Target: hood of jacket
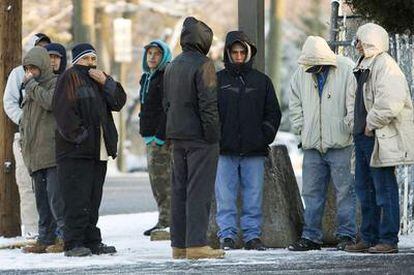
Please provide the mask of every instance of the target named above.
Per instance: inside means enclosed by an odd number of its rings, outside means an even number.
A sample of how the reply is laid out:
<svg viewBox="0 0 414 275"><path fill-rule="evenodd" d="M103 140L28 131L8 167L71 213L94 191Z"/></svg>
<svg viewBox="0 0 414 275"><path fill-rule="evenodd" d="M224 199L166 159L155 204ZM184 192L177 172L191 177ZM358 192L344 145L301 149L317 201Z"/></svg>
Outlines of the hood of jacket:
<svg viewBox="0 0 414 275"><path fill-rule="evenodd" d="M54 74L51 67L50 62L50 58L48 53L46 49L42 47L36 46L35 46L27 53L23 60L23 66L32 65L33 65L39 68L40 72L40 76L36 78L36 81L40 83L40 84L48 81L53 78L54 78Z"/></svg>
<svg viewBox="0 0 414 275"><path fill-rule="evenodd" d="M232 31L227 34L226 39L224 50L224 64L227 69L237 69L241 70L246 69L251 69L253 62L255 56L257 52L257 48L254 44L243 31ZM238 42L245 46L247 50L246 60L245 63L237 65L233 63L230 52L232 45L237 42Z"/></svg>
<svg viewBox="0 0 414 275"><path fill-rule="evenodd" d="M166 43L161 40L154 40L144 47L143 52L142 65L142 69L144 73L151 73L151 71L147 63L147 51L151 46L155 44L156 45L161 49L162 49L162 57L160 62L157 67L152 73L154 73L159 70L163 70L166 66L171 60L172 59L172 55L171 51L169 47Z"/></svg>
<svg viewBox="0 0 414 275"><path fill-rule="evenodd" d="M389 48L389 37L387 31L382 27L376 24L372 23L367 23L358 28L356 35L357 39L361 41L362 47L364 51L364 57L369 58L377 55L383 52L387 52Z"/></svg>
<svg viewBox="0 0 414 275"><path fill-rule="evenodd" d="M45 47L48 53L50 54L54 54L60 56L61 58L59 69L56 71L53 72L56 74L60 74L64 72L66 68L67 62L66 50L65 50L64 46L58 43L51 43L45 46Z"/></svg>
<svg viewBox="0 0 414 275"><path fill-rule="evenodd" d="M317 36L309 36L306 40L303 46L301 54L298 60L299 64L305 67L308 67L318 65L328 65L337 66L337 58L335 53L331 50L326 41L326 40L321 37Z"/></svg>
<svg viewBox="0 0 414 275"><path fill-rule="evenodd" d="M180 44L183 51L196 51L206 56L210 49L212 42L213 36L213 32L210 27L207 26L204 22L200 21L193 17L187 17L184 21L180 39Z"/></svg>

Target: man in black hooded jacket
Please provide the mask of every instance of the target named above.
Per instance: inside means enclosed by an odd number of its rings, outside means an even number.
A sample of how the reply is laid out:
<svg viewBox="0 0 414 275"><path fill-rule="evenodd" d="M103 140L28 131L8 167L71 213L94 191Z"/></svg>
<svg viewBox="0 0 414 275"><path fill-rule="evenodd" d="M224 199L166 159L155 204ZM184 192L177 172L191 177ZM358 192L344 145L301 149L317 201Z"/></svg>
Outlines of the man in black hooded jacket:
<svg viewBox="0 0 414 275"><path fill-rule="evenodd" d="M62 190L64 205L64 240L65 256L87 256L91 254L104 254L117 252L115 247L103 245L100 230L96 225L99 215L99 208L102 197L102 192L109 156L116 158L118 136L111 112L121 110L126 101L126 95L121 85L103 72L96 69L96 52L92 45L86 43L82 43L75 46L72 50L72 59L73 67L65 71L58 81L54 97L54 104L53 113L55 117L57 126L56 137L56 155L58 171L58 179Z"/></svg>
<svg viewBox="0 0 414 275"><path fill-rule="evenodd" d="M241 187L242 206L240 220L240 226L243 232L244 249L264 250L265 248L261 241L262 199L264 175L264 165L265 157L268 153L268 145L273 142L281 120L281 113L271 80L264 74L252 68L253 59L257 51L255 46L242 31L233 31L228 33L224 52L225 69L217 73L218 83L218 102L221 126L220 154L215 188L217 204L217 212L216 219L219 227L218 236L223 249L233 249L238 232L237 223L237 199L239 187Z"/></svg>
<svg viewBox="0 0 414 275"><path fill-rule="evenodd" d="M213 62L206 57L212 42L213 32L207 25L193 17L189 17L184 20L180 42L183 52L174 59L166 69L164 76L164 93L167 118L166 131L167 138L172 141L173 151L171 213L171 244L173 248L173 258L186 258L190 259L209 258L224 258L224 251L213 249L207 245L207 239L206 235L209 221L209 214L217 165L219 149L218 143L219 137L219 124L216 85L216 77Z"/></svg>

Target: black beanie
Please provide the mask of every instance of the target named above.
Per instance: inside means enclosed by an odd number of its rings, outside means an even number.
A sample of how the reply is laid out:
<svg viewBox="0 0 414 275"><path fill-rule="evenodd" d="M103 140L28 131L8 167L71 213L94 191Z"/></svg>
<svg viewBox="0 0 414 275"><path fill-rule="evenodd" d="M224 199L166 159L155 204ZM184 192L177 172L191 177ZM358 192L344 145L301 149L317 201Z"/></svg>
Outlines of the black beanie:
<svg viewBox="0 0 414 275"><path fill-rule="evenodd" d="M88 54L92 54L96 55L96 51L94 47L91 44L87 43L80 43L73 47L72 52L72 64L75 64L79 59Z"/></svg>

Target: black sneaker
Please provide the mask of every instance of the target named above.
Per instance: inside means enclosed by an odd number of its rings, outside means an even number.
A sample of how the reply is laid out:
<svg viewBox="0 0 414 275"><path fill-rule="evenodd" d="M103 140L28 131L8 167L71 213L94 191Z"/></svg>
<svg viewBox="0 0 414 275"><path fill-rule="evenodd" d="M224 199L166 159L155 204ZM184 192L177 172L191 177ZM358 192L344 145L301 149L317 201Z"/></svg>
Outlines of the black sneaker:
<svg viewBox="0 0 414 275"><path fill-rule="evenodd" d="M92 254L91 250L89 248L81 246L78 246L64 252L64 256L71 257L80 257L91 256Z"/></svg>
<svg viewBox="0 0 414 275"><path fill-rule="evenodd" d="M340 236L338 242L337 246L337 250L339 250L344 251L346 246L355 244L355 240L348 236Z"/></svg>
<svg viewBox="0 0 414 275"><path fill-rule="evenodd" d="M89 246L89 248L92 254L98 255L103 254L113 254L117 252L115 247L113 246L109 246L105 244L101 243L98 244Z"/></svg>
<svg viewBox="0 0 414 275"><path fill-rule="evenodd" d="M245 243L244 248L247 250L256 250L263 251L267 249L263 244L259 238L255 238Z"/></svg>
<svg viewBox="0 0 414 275"><path fill-rule="evenodd" d="M224 238L223 242L220 243L220 249L226 250L230 250L235 249L235 243L233 239L229 238Z"/></svg>
<svg viewBox="0 0 414 275"><path fill-rule="evenodd" d="M288 250L293 251L303 251L316 250L320 250L321 248L320 244L314 242L310 240L304 238L300 238L300 239L288 246Z"/></svg>

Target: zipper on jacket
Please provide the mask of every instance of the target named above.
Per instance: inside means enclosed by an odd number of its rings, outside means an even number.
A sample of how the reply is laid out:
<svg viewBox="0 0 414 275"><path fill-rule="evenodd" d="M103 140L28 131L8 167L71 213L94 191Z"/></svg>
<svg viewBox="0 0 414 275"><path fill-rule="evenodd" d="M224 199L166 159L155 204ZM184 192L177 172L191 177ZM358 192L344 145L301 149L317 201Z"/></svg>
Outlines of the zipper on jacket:
<svg viewBox="0 0 414 275"><path fill-rule="evenodd" d="M244 80L242 75L238 75L238 79L241 81L242 85L242 87L239 92L238 99L238 140L239 148L241 151L243 147L242 143L241 134L241 128L240 124L241 120L240 113L240 107L242 95L243 92L244 94L246 84ZM240 156L244 155L242 154L244 153L240 153Z"/></svg>

